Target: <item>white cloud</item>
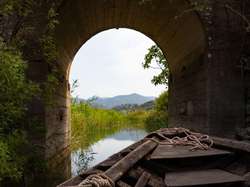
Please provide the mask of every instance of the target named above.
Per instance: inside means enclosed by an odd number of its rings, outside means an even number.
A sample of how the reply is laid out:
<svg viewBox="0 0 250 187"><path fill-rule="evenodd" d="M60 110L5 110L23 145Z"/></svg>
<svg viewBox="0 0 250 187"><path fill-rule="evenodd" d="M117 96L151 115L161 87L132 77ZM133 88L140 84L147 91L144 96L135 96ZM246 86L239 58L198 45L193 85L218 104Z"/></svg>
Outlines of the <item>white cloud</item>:
<svg viewBox="0 0 250 187"><path fill-rule="evenodd" d="M139 32L127 29L112 29L98 34L85 43L78 52L72 64L70 78L71 81L77 79L79 80L80 86L77 90L77 94L79 97L86 98L96 95L104 97L112 96L121 94L140 93L138 94L158 96L164 89L164 86L159 86L155 87L151 82L153 75L157 74L157 71L152 69L145 71L141 65L148 48L155 43L154 42Z"/></svg>

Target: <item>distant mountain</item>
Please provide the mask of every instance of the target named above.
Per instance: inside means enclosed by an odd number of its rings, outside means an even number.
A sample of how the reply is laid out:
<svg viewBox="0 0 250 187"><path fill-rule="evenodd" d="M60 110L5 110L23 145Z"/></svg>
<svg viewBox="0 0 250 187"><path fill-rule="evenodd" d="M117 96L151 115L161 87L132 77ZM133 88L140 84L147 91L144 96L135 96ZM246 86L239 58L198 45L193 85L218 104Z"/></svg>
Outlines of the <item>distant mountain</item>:
<svg viewBox="0 0 250 187"><path fill-rule="evenodd" d="M125 95L121 95L113 97L105 98L97 98L92 104L96 106L98 106L109 109L113 108L117 106L123 105L132 104L140 105L153 100L155 99L155 97L149 96L144 96L134 93L135 94Z"/></svg>
<svg viewBox="0 0 250 187"><path fill-rule="evenodd" d="M113 107L112 109L119 111L129 111L144 110L149 110L153 109L155 104L154 100L151 100L147 102L140 105L136 104L125 104Z"/></svg>
<svg viewBox="0 0 250 187"><path fill-rule="evenodd" d="M154 100L150 100L152 101L149 101L140 105L139 107L145 110L150 110L154 108L155 107L155 103Z"/></svg>

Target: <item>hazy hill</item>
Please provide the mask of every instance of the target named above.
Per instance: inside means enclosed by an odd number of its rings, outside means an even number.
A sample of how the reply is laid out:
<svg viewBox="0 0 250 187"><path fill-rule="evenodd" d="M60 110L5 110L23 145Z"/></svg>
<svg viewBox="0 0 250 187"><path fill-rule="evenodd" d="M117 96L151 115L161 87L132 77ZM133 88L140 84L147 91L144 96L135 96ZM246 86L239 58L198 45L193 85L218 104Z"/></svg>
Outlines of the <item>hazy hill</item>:
<svg viewBox="0 0 250 187"><path fill-rule="evenodd" d="M113 107L114 110L121 111L128 111L143 110L149 110L153 109L155 104L154 101L155 100L150 100L152 101L149 101L140 105L136 104L125 104Z"/></svg>
<svg viewBox="0 0 250 187"><path fill-rule="evenodd" d="M97 106L101 106L101 107L110 109L115 107L118 106L122 105L133 104L140 105L145 103L149 101L151 101L155 99L155 97L149 96L144 96L137 94L132 94L128 95L121 95L113 97L105 98L98 98L92 103Z"/></svg>

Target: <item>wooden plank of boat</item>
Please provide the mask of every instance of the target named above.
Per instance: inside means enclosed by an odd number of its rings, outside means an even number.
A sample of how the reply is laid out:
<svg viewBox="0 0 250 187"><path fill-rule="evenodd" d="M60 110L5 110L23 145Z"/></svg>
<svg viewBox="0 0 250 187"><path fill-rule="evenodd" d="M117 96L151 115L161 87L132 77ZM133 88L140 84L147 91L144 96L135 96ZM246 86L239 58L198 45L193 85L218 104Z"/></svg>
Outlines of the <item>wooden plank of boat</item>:
<svg viewBox="0 0 250 187"><path fill-rule="evenodd" d="M250 143L246 141L239 141L231 139L216 137L212 137L213 140L215 145L218 146L227 148L235 150L243 151L249 153L250 153Z"/></svg>
<svg viewBox="0 0 250 187"><path fill-rule="evenodd" d="M164 182L162 178L154 174L150 173L151 175L150 180L149 178L148 184L149 186L158 187L165 187L165 186ZM145 170L143 168L139 167L138 168L134 168L129 171L127 175L130 177L135 178L133 179L138 179L142 174Z"/></svg>
<svg viewBox="0 0 250 187"><path fill-rule="evenodd" d="M120 179L130 168L134 166L135 162L136 163L151 151L157 146L157 143L151 140L148 140L139 146L134 150L127 155L105 172L106 175L110 177L113 181L116 181Z"/></svg>
<svg viewBox="0 0 250 187"><path fill-rule="evenodd" d="M178 172L174 172L168 173L165 176L165 184L169 187L178 187L193 186L212 185L216 185L221 184L219 185L226 184L231 184L240 183L244 181L242 177L230 173L222 170L216 169L211 169L207 170L187 171Z"/></svg>
<svg viewBox="0 0 250 187"><path fill-rule="evenodd" d="M199 157L218 156L223 156L232 154L231 152L223 150L212 148L211 148L207 150L199 150L191 151L190 148L192 147L188 146L181 146L163 145L159 145L154 151L149 158L150 159L173 159L182 158Z"/></svg>
<svg viewBox="0 0 250 187"><path fill-rule="evenodd" d="M147 135L146 137L150 138L153 137L163 138L164 141L165 137L172 138L176 136L183 136L187 135L185 133L186 129L182 128L162 128L160 129L155 131Z"/></svg>
<svg viewBox="0 0 250 187"><path fill-rule="evenodd" d="M88 169L88 170L84 172L79 175L81 178L86 178L87 176L99 173L102 173L104 171L95 168L92 168Z"/></svg>
<svg viewBox="0 0 250 187"><path fill-rule="evenodd" d="M147 140L147 141L140 145L135 149L128 154L107 170L103 174L110 178L113 182L117 182L127 171L131 168L140 160L144 157L150 152L158 145L155 141L151 140ZM89 187L92 185L90 184L81 184L81 186ZM77 185L73 187L76 187L80 185Z"/></svg>
<svg viewBox="0 0 250 187"><path fill-rule="evenodd" d="M163 179L161 177L154 175L153 174L149 180L148 185L152 187L165 187L165 185Z"/></svg>
<svg viewBox="0 0 250 187"><path fill-rule="evenodd" d="M151 176L148 172L143 172L143 173L140 177L135 186L136 187L145 187L147 184Z"/></svg>
<svg viewBox="0 0 250 187"><path fill-rule="evenodd" d="M118 181L117 184L118 187L132 187L126 183L122 181Z"/></svg>
<svg viewBox="0 0 250 187"><path fill-rule="evenodd" d="M124 157L139 146L147 140L141 139L143 140L140 140L129 146L125 148L119 152L109 157L109 158L98 164L98 167L108 167L113 166L113 165Z"/></svg>
<svg viewBox="0 0 250 187"><path fill-rule="evenodd" d="M81 174L72 178L57 186L58 187L66 187L75 186L80 183L83 179L84 178L85 178L90 175L98 173L100 173L104 172L95 168L91 168Z"/></svg>
<svg viewBox="0 0 250 187"><path fill-rule="evenodd" d="M114 165L116 163L123 158L120 154L115 154L117 155L114 155L110 157L104 161L97 165L100 167L110 167Z"/></svg>
<svg viewBox="0 0 250 187"><path fill-rule="evenodd" d="M66 181L61 184L57 185L57 187L66 187L75 186L81 182L82 181L82 177L78 176L74 177Z"/></svg>

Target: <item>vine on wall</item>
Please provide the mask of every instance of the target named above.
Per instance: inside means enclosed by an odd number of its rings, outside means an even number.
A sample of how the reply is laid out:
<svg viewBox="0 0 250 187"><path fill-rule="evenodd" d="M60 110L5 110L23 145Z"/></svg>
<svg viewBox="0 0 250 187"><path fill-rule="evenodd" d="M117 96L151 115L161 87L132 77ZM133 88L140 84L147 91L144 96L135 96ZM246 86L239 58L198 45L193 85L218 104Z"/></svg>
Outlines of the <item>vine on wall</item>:
<svg viewBox="0 0 250 187"><path fill-rule="evenodd" d="M25 174L36 170L44 170L44 164L38 160L36 149L39 153L39 145L30 145L27 140L27 130L29 125L34 129L39 129L39 133L44 137L45 124L40 124L37 118L31 118L26 116L29 106L29 102L35 98L41 98L47 105L51 104L52 98L58 85L58 79L59 75L57 61L57 51L54 39L55 29L58 23L56 10L60 4L59 0L52 1L34 0L2 0L0 3L0 162L0 183L7 178L17 181L21 180ZM47 81L41 84L30 81L26 77L26 71L29 64L25 56L22 52L28 46L31 39L35 40L41 47L33 50L38 50L33 53L38 55L42 50L42 58L49 68L49 72L47 76ZM40 24L45 20L45 30L39 31ZM43 18L45 14L46 19ZM32 156L30 152L34 153Z"/></svg>

